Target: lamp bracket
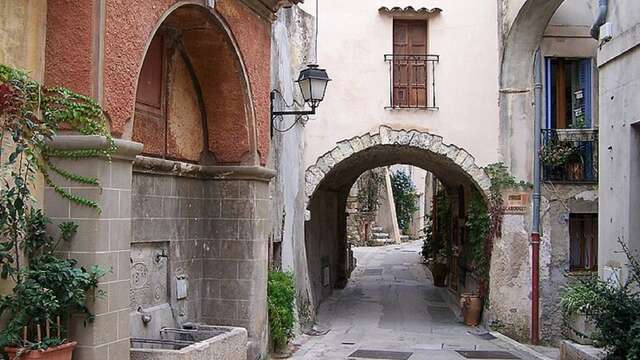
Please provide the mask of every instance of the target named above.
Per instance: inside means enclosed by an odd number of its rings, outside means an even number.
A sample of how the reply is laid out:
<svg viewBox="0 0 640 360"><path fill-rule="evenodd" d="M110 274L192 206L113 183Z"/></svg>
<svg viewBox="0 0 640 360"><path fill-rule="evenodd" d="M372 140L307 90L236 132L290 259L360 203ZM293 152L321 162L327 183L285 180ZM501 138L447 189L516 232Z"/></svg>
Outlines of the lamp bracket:
<svg viewBox="0 0 640 360"><path fill-rule="evenodd" d="M270 107L271 129L271 136L273 136L274 130L278 132L286 132L292 129L299 122L305 124L303 119L308 118L308 115L315 115L317 106L314 102L311 105L311 110L278 111L273 110L275 106L274 102L277 93L285 104L285 107L290 108L296 105L302 105L294 100L292 104L287 104L282 95L278 90L272 90L270 94ZM296 116L294 123L286 129L280 129L276 127L275 122L278 117L282 117L285 116Z"/></svg>

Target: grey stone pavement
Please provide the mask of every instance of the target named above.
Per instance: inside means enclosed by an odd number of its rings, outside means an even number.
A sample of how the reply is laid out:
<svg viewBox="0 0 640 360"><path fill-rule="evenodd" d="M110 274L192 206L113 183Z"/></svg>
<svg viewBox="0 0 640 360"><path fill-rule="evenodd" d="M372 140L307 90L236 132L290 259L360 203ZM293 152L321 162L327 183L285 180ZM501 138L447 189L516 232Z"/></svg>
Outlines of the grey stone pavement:
<svg viewBox="0 0 640 360"><path fill-rule="evenodd" d="M335 292L319 309L316 330L330 330L324 335L316 336L302 335L294 340L294 345L299 348L291 358L296 359L367 359L348 356L358 350L378 350L413 353L408 360L433 359L466 359L454 350L489 350L508 351L522 359L538 359L531 355L520 351L501 339L486 340L474 334L484 333L484 329L467 327L461 323L449 304L445 300L446 290L433 287L425 268L420 262L420 241L381 247L354 248L354 254L357 259L357 266L346 288Z"/></svg>

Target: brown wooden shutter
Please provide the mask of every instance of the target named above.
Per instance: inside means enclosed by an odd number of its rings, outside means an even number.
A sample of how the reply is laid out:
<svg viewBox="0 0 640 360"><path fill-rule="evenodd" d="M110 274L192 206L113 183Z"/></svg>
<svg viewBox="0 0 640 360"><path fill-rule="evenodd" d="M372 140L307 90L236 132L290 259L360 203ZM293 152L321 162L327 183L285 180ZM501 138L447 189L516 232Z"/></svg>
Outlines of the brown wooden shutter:
<svg viewBox="0 0 640 360"><path fill-rule="evenodd" d="M157 34L153 39L147 51L139 76L136 96L135 117L133 127L133 140L145 144L143 154L166 157L166 113L164 104L166 75L165 72L165 55L164 36Z"/></svg>
<svg viewBox="0 0 640 360"><path fill-rule="evenodd" d="M393 53L394 57L393 64L393 107L426 107L426 66L427 44L427 26L426 21L420 20L394 20L393 45Z"/></svg>

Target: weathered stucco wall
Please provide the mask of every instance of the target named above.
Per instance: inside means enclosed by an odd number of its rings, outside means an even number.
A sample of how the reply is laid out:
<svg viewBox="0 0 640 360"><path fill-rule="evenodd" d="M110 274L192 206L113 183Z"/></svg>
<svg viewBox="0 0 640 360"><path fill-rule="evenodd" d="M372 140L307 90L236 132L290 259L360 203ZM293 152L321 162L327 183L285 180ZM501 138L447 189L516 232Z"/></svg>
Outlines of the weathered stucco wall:
<svg viewBox="0 0 640 360"><path fill-rule="evenodd" d="M270 186L273 202L273 207L270 213L270 228L273 245L272 251L277 252L279 247L280 254L272 254L274 261L280 260L280 264L284 270L294 271L297 291L296 301L299 321L304 328L312 326L311 320L316 310L311 308L311 283L308 273L304 231L305 211L303 154L304 150L303 134L306 129L300 123L286 133L273 132L268 167L277 169L277 176ZM272 87L280 92L284 102L276 95L276 109L285 109L285 103L290 104L294 100L303 103L298 86L295 82L300 71L309 63L314 41L313 35L314 23L311 16L295 6L289 9L281 9L272 27L271 76ZM294 120L290 116L276 122L277 128L288 128Z"/></svg>
<svg viewBox="0 0 640 360"><path fill-rule="evenodd" d="M606 278L621 268L623 280L627 278L626 260L617 241L624 241L633 249L640 249L640 223L637 219L637 215L640 211L640 194L638 183L640 176L640 160L639 156L640 138L638 127L640 123L640 46L640 3L631 0L610 1L607 21L613 25L613 39L602 46L598 52L598 66L600 78L600 120L601 126L599 156L600 160L600 185L599 189L600 205L599 232L600 243L599 250L599 273Z"/></svg>
<svg viewBox="0 0 640 360"><path fill-rule="evenodd" d="M330 0L320 2L318 63L326 69L333 81L329 83L325 98L318 111L318 115L309 123L306 134L305 166L309 166L339 141L363 134L385 123L395 128L415 129L439 135L474 154L480 165L498 161L498 85L499 55L497 27L497 2L492 0L463 2L454 0L420 1L414 0L401 2L360 0L347 2ZM403 6L441 8L443 12L430 15L428 19L428 53L440 55L440 62L435 65L436 95L438 111L416 110L389 110L390 78L389 64L384 61L384 54L393 54L393 17L377 12L380 6ZM312 9L315 2L303 5Z"/></svg>

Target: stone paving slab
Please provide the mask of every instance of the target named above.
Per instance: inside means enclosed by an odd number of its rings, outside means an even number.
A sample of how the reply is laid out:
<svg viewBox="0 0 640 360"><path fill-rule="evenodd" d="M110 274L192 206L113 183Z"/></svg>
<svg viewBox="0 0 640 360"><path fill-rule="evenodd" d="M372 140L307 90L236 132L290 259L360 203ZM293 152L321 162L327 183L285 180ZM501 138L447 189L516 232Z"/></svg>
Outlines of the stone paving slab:
<svg viewBox="0 0 640 360"><path fill-rule="evenodd" d="M320 306L317 319L318 327L331 330L324 336L300 336L294 342L300 346L297 352L293 354L292 359L334 360L343 359L362 360L348 356L359 349L404 352L412 352L408 360L466 359L455 350L480 350L509 351L524 360L538 359L499 339L487 340L468 332L477 330L463 325L444 299L443 289L433 287L420 260L420 242L414 241L406 244L372 248L354 248L354 255L358 260L358 266L346 288L337 291ZM367 269L384 269L381 276L367 276Z"/></svg>

